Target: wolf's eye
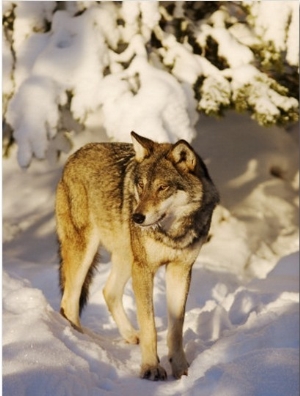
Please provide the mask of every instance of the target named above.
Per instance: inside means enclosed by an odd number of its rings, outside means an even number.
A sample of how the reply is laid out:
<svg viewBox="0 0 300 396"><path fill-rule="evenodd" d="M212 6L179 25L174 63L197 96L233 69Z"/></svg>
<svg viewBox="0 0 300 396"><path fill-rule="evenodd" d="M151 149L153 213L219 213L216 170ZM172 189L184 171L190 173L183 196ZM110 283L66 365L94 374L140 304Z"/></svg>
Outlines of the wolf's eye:
<svg viewBox="0 0 300 396"><path fill-rule="evenodd" d="M161 185L158 187L158 191L165 191L170 187L167 185Z"/></svg>
<svg viewBox="0 0 300 396"><path fill-rule="evenodd" d="M144 187L144 184L142 180L140 180L137 182L137 186L141 191Z"/></svg>

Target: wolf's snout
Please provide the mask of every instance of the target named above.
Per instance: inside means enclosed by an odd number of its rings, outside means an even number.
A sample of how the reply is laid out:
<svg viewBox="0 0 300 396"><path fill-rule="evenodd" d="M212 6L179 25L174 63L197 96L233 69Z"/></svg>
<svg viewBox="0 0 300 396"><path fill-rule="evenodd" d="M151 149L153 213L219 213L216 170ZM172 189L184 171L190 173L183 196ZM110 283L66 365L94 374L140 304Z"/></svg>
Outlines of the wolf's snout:
<svg viewBox="0 0 300 396"><path fill-rule="evenodd" d="M145 216L143 214L139 213L134 213L132 216L133 221L138 224L142 224L145 220Z"/></svg>

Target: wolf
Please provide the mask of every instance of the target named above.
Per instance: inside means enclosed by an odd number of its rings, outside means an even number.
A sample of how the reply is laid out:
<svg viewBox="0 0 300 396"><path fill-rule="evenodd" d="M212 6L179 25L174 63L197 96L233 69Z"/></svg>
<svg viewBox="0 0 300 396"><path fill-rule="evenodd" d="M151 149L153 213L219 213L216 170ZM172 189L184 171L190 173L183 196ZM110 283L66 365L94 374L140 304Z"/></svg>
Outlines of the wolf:
<svg viewBox="0 0 300 396"><path fill-rule="evenodd" d="M88 298L88 291L96 264L99 246L103 246L111 253L112 269L103 290L105 300L123 338L129 343L139 343L142 357L140 377L152 380L164 380L167 376L165 369L161 366L157 353L157 340L153 304L153 278L159 267L166 266L166 288L168 315L168 331L167 335L168 355L173 375L176 379L188 374L189 365L184 354L182 336L186 302L190 286L192 266L208 234L213 211L219 200L219 195L204 163L200 157L186 141L180 140L176 143L158 143L131 131L132 143L91 143L84 146L68 158L57 187L56 200L56 219L61 261L59 274L62 295L60 312L77 330L82 331L79 316ZM125 312L122 301L123 289L131 276L136 303L139 332L133 328Z"/></svg>

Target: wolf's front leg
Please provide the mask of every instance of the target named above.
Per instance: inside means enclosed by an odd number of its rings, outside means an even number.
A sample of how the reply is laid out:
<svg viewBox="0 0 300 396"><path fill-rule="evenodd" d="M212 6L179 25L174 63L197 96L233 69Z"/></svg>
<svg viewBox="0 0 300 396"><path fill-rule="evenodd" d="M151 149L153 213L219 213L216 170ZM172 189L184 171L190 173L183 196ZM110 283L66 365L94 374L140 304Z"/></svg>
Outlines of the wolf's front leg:
<svg viewBox="0 0 300 396"><path fill-rule="evenodd" d="M167 266L166 274L167 292L168 316L168 337L169 359L172 369L173 376L177 379L183 375L187 375L189 365L184 354L182 336L186 302L190 284L191 276L191 267L186 266L182 263L172 263Z"/></svg>
<svg viewBox="0 0 300 396"><path fill-rule="evenodd" d="M133 287L135 295L137 308L137 316L140 328L140 343L142 358L141 372L140 374L141 378L147 379L155 381L160 380L164 380L168 377L163 367L159 363L159 359L157 355L157 337L155 325L153 303L153 279L154 275L147 266L144 266L138 263L134 263L132 271L132 275Z"/></svg>
<svg viewBox="0 0 300 396"><path fill-rule="evenodd" d="M135 344L139 343L139 336L137 331L132 326L125 312L122 301L123 292L126 284L131 275L131 260L128 258L125 262L121 256L114 253L112 256L112 260L113 264L112 269L103 291L104 297L108 307L118 327L121 334L128 343Z"/></svg>

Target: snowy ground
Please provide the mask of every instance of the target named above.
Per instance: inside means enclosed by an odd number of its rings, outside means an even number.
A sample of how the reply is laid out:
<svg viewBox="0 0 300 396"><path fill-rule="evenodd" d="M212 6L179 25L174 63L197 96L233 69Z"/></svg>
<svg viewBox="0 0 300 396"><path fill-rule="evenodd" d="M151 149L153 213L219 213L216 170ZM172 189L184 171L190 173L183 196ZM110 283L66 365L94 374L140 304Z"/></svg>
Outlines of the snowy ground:
<svg viewBox="0 0 300 396"><path fill-rule="evenodd" d="M229 114L222 121L201 118L197 126L198 133L193 145L203 157L221 194L222 201L214 216L210 241L204 246L194 267L192 284L187 306L184 333L185 348L190 365L189 375L176 382L171 376L167 360L164 270L158 273L154 290L159 356L169 375L167 382L152 383L138 378L140 358L139 347L128 345L122 341L104 303L102 289L109 270L109 257L104 253L91 289L91 299L81 319L86 333L79 334L59 315L58 262L53 209L56 184L66 155L55 165L35 161L27 171L19 169L14 156L3 162L3 391L4 396L122 395L257 396L295 396L299 394L299 288L298 199L297 184L298 154L294 136L277 128L263 129L245 116ZM129 283L124 299L130 318L136 323L133 293ZM101 139L92 132L75 137L77 147L86 141Z"/></svg>

